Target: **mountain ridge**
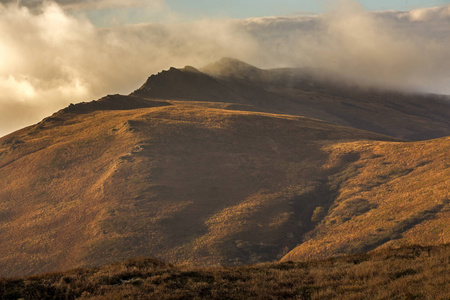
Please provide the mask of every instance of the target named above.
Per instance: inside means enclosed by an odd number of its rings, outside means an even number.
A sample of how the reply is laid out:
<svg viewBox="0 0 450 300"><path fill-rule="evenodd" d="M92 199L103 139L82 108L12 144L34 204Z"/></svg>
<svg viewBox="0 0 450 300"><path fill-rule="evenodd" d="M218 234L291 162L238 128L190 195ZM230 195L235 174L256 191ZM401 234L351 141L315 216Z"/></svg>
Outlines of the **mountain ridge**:
<svg viewBox="0 0 450 300"><path fill-rule="evenodd" d="M419 94L391 91L374 88L369 89L350 85L340 78L332 79L312 69L260 69L235 59L225 58L202 68L189 72L174 68L149 77L142 87L130 94L151 99L209 101L224 102L248 105L256 111L298 115L322 120L340 125L348 126L410 140L423 140L450 135L450 97L445 95ZM385 122L378 122L381 118Z"/></svg>

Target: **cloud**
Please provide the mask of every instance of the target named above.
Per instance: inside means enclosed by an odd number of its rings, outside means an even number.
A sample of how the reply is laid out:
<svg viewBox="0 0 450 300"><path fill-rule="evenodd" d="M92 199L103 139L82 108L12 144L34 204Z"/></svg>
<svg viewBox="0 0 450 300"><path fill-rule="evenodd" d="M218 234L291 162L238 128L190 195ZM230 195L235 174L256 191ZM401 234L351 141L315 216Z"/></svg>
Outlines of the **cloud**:
<svg viewBox="0 0 450 300"><path fill-rule="evenodd" d="M97 28L86 18L70 14L63 8L92 1L73 1L47 2L34 9L15 3L0 6L0 57L5 58L0 63L0 136L19 128L36 122L70 103L93 100L112 93L129 93L140 86L149 75L172 66L181 67L188 64L200 67L224 56L234 57L261 67L304 66L325 69L339 74L344 78L363 85L372 85L431 92L450 93L450 27L449 6L402 12L369 13L350 3L322 15L308 16L272 17L241 20L203 20L187 23L176 22L160 24L155 23ZM107 5L120 5L118 1L98 1Z"/></svg>
<svg viewBox="0 0 450 300"><path fill-rule="evenodd" d="M159 7L165 0L126 0L128 1L115 0L55 0L54 3L58 4L61 8L71 10L88 10L109 9L113 8L134 7ZM14 4L26 7L33 10L39 9L49 1L43 0L0 0L0 4Z"/></svg>
<svg viewBox="0 0 450 300"><path fill-rule="evenodd" d="M107 29L100 29L93 26L87 19L74 17L68 14L56 3L47 3L41 7L38 13L19 5L0 6L0 56L6 58L0 61L0 136L28 124L36 122L70 103L92 100L112 93L129 93L140 86L149 75L171 66L181 67L187 64L203 65L222 56L230 55L238 57L247 51L255 52L250 37L233 29L233 22L205 20L187 24L150 24L114 27Z"/></svg>
<svg viewBox="0 0 450 300"><path fill-rule="evenodd" d="M393 12L371 13L364 11L357 3L346 1L339 8L322 15L312 17L264 18L247 20L244 25L261 50L257 56L269 66L305 66L329 70L352 82L364 85L379 86L390 88L450 94L450 88L448 84L450 80L450 18L448 14L450 6L423 9L406 12Z"/></svg>
<svg viewBox="0 0 450 300"><path fill-rule="evenodd" d="M430 21L434 22L438 21L447 21L450 17L450 6L444 6L442 7L435 7L419 9L415 9L410 11L398 14L398 16L401 20L405 18L411 21L421 22L425 21L429 22Z"/></svg>

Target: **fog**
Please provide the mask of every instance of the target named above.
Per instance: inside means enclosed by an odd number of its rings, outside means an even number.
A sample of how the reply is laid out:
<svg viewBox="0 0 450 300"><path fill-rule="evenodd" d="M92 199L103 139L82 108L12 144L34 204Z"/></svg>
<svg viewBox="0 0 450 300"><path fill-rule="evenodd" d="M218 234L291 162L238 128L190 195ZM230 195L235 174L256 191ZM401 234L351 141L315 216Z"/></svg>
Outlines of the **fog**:
<svg viewBox="0 0 450 300"><path fill-rule="evenodd" d="M74 9L90 9L90 1L73 1L54 2L31 1L25 6L16 2L0 5L0 66L0 136L27 125L34 123L71 103L96 99L107 94L122 93L127 94L138 88L150 75L172 66L179 67L186 65L201 67L224 56L234 57L263 68L282 67L312 67L339 74L343 78L364 86L377 86L405 90L450 94L450 6L412 10L407 12L366 12L357 3L342 0L322 15L308 16L270 17L241 20L205 19L187 23L173 19L169 22L114 26L107 28L96 28L84 15L72 13ZM141 1L135 0L127 5L150 5L154 8L164 10L163 1ZM118 1L100 1L95 5L120 5Z"/></svg>

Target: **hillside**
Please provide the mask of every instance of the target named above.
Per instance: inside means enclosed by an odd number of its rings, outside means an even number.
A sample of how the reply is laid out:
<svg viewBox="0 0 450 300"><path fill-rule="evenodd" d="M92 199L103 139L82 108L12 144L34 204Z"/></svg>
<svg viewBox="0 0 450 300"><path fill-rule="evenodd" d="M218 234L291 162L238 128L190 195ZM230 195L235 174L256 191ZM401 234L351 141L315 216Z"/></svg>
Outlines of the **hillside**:
<svg viewBox="0 0 450 300"><path fill-rule="evenodd" d="M432 299L447 299L450 292L450 246L446 245L437 247L421 247L415 246L396 249L388 249L367 254L347 256L320 261L259 264L251 266L224 268L201 268L189 266L174 266L152 259L137 259L93 269L80 269L25 278L7 279L0 279L0 299L123 299L127 298L136 299L287 299Z"/></svg>
<svg viewBox="0 0 450 300"><path fill-rule="evenodd" d="M246 110L305 116L340 125L348 126L408 140L426 140L450 135L450 96L381 90L376 88L362 88L347 82L337 74L331 75L323 71L305 68L291 68L263 70L232 58L224 58L199 70L192 67L180 69L172 68L149 77L142 87L131 94L146 98L234 103L240 111L244 105Z"/></svg>
<svg viewBox="0 0 450 300"><path fill-rule="evenodd" d="M445 183L449 181L448 162L449 138L414 143L397 141L389 137L297 116L230 110L226 109L229 104L200 101L150 101L136 96L107 96L96 102L72 105L37 124L0 139L0 199L2 204L0 214L0 271L3 276L25 275L72 268L87 265L99 265L129 258L148 256L174 263L193 263L203 265L236 265L281 259L286 254L294 259L370 250L384 245L408 243L437 244L448 241L448 190ZM328 233L345 229L337 239L331 242ZM355 241L368 242L366 247L355 248ZM313 213L318 207L322 207L322 213Z"/></svg>
<svg viewBox="0 0 450 300"><path fill-rule="evenodd" d="M190 67L169 70L151 76L142 87L130 95L110 95L95 101L72 104L33 126L25 128L0 139L0 276L21 276L85 266L102 265L125 259L145 256L179 264L190 263L204 266L249 264L277 260L323 259L328 257L408 244L438 245L450 242L450 206L448 184L450 180L450 137L411 142L397 137L417 138L444 134L449 131L449 102L436 95L412 95L352 88L308 69L285 69L263 70L233 59L223 59L200 70Z"/></svg>
<svg viewBox="0 0 450 300"><path fill-rule="evenodd" d="M332 200L325 179L342 168L319 171L329 155L321 149L327 144L342 140L371 139L391 139L382 136L300 117L232 111L181 103L151 102L155 107L126 110L98 110L94 102L92 112L85 111L86 103L72 106L37 124L1 139L0 181L0 198L2 202L0 240L3 248L0 263L2 275L28 274L74 267L86 264L108 263L121 259L147 255L174 262L195 262L205 264L254 262L275 259L285 247L296 245L299 236L313 228L309 219L315 206ZM109 97L102 103L115 102L116 97ZM135 101L134 96L122 98Z"/></svg>
<svg viewBox="0 0 450 300"><path fill-rule="evenodd" d="M288 253L282 260L298 260L323 258L342 253L358 253L388 246L398 246L408 244L442 244L450 242L450 193L449 189L450 175L450 137L428 141L411 143L377 143L355 142L333 145L329 151L335 155L343 155L347 153L357 153L361 156L345 171L351 173L345 183L340 185L338 195L324 218L319 222L314 230L305 236L304 242Z"/></svg>

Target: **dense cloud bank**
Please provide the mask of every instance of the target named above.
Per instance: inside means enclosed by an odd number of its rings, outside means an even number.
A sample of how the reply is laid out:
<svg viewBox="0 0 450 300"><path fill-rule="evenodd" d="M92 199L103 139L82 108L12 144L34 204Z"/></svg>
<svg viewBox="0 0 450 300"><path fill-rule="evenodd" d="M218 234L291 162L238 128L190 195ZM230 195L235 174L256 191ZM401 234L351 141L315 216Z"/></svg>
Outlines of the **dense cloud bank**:
<svg viewBox="0 0 450 300"><path fill-rule="evenodd" d="M181 67L187 64L200 67L224 56L234 57L265 68L286 66L319 68L339 73L342 77L359 84L438 93L450 93L450 6L414 10L406 12L391 12L369 13L350 1L333 11L317 16L274 17L241 20L204 20L188 23L147 24L120 26L103 29L95 28L87 18L75 17L64 9L81 8L92 1L62 1L54 2L24 6L16 2L0 5L0 57L4 58L0 62L0 136L19 128L37 121L71 102L88 101L111 93L128 93L141 85L149 75L172 66ZM143 6L145 1L136 0L129 3ZM107 7L115 1L98 1ZM152 6L162 1L146 1Z"/></svg>

